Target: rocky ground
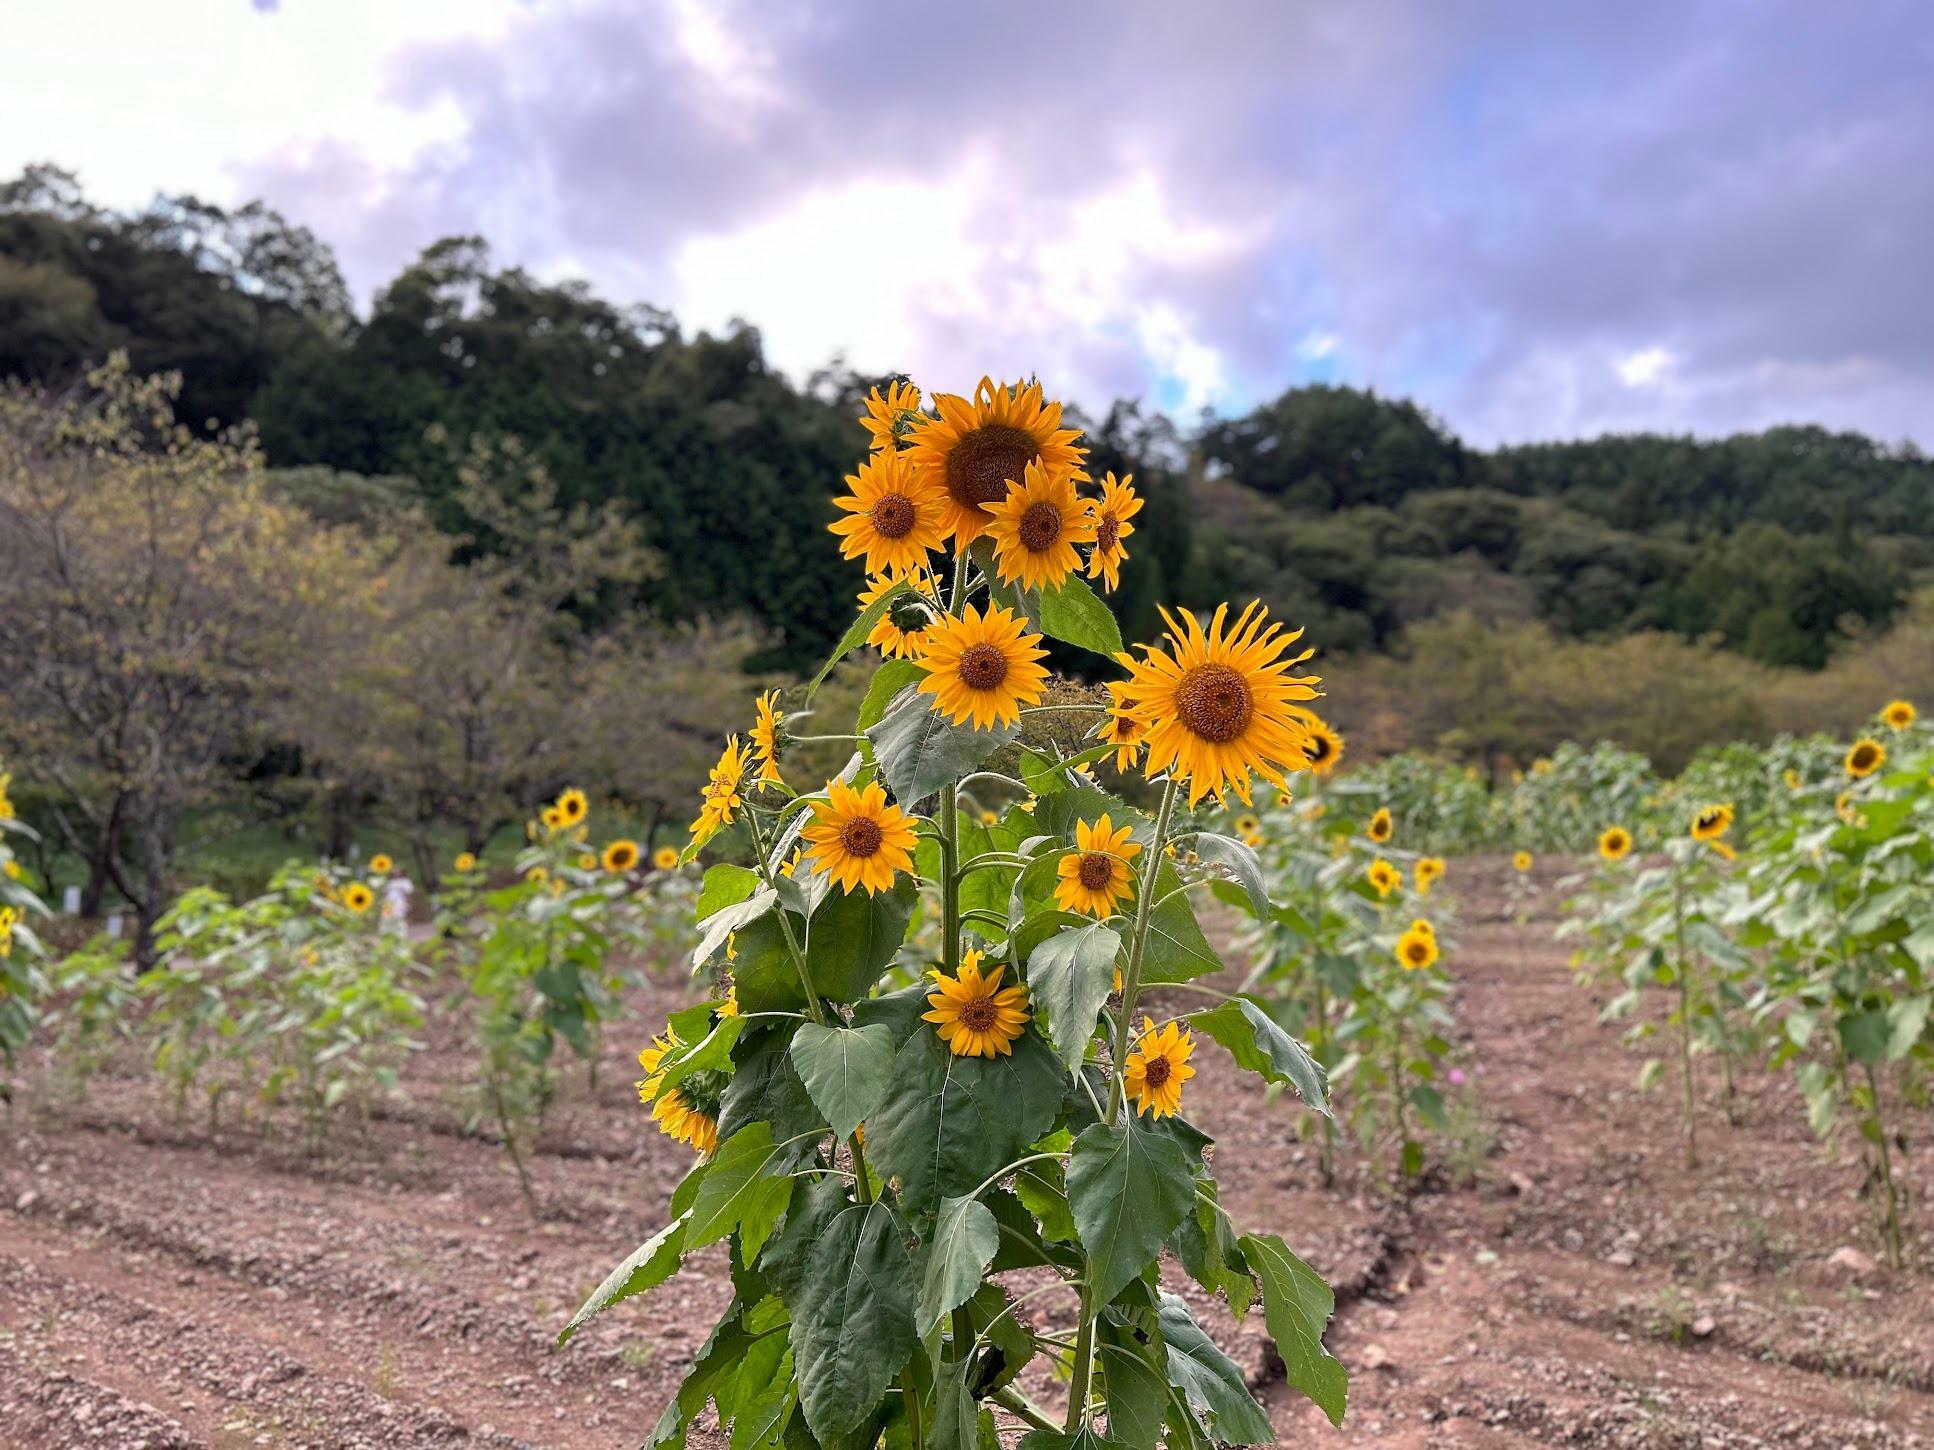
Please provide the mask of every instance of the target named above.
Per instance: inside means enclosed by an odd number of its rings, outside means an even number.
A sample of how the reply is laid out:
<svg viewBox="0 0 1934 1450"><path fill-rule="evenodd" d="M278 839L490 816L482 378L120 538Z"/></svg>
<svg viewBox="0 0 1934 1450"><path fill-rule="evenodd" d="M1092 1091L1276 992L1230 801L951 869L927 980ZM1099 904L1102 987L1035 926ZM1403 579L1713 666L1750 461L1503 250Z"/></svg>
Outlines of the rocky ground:
<svg viewBox="0 0 1934 1450"><path fill-rule="evenodd" d="M1915 1269L1880 1268L1855 1165L1821 1152L1789 1080L1747 1074L1729 1128L1708 1083L1703 1166L1685 1168L1673 1097L1635 1091L1636 1063L1553 941L1550 889L1523 925L1505 917L1502 862L1476 859L1452 867L1463 918L1450 959L1468 1083L1451 1137L1421 1192L1397 1198L1358 1160L1326 1191L1289 1105L1269 1102L1209 1047L1187 1111L1217 1138L1216 1165L1237 1222L1279 1232L1332 1279L1340 1304L1329 1342L1353 1372L1349 1425L1337 1433L1286 1389L1256 1317L1227 1329L1287 1443L1426 1445L1934 1446L1934 1269L1923 1224ZM533 1169L544 1213L533 1223L498 1147L466 1133L459 1091L469 1061L458 1022L440 1022L405 1083L408 1099L318 1161L286 1130L176 1122L131 1065L97 1079L83 1103L30 1092L0 1126L0 1445L15 1446L625 1446L641 1442L729 1293L716 1249L642 1307L616 1310L561 1353L549 1348L557 1327L614 1262L650 1233L689 1156L651 1130L632 1094L630 1053L686 991L674 980L634 997L612 1035L595 1093L578 1070ZM1922 1201L1934 1187L1925 1158L1912 1167ZM1041 1298L1043 1323L1068 1310Z"/></svg>

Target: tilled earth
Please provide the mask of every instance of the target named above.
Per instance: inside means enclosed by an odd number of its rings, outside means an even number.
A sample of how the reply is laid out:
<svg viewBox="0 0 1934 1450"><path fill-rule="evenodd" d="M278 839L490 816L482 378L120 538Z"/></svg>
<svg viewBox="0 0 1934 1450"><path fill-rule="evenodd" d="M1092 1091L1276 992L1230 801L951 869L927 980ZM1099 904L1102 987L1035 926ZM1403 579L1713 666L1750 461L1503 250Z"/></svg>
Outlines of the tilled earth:
<svg viewBox="0 0 1934 1450"><path fill-rule="evenodd" d="M1468 1083L1429 1179L1408 1197L1393 1196L1363 1156L1345 1147L1339 1184L1324 1190L1294 1108L1268 1098L1206 1044L1187 1111L1212 1134L1224 1201L1239 1224L1279 1232L1338 1289L1330 1346L1352 1371L1350 1419L1338 1433L1288 1390L1256 1317L1217 1328L1247 1367L1285 1442L1410 1445L1934 1446L1934 1268L1923 1223L1913 1269L1880 1267L1857 1162L1820 1149L1789 1079L1747 1073L1726 1127L1710 1062L1704 1062L1702 1167L1685 1168L1673 1093L1635 1091L1636 1058L1598 1017L1603 997L1576 985L1553 933L1551 876L1526 923L1506 918L1503 863L1483 858L1452 868L1464 919L1448 961ZM82 1104L31 1093L0 1126L0 1446L627 1446L641 1442L730 1293L721 1256L711 1249L642 1306L614 1310L561 1353L549 1348L558 1327L613 1263L652 1232L689 1153L653 1132L631 1093L632 1051L688 993L670 980L633 998L610 1034L596 1092L576 1068L533 1168L544 1216L533 1223L499 1148L465 1132L459 1091L470 1061L457 1021L439 1021L405 1084L407 1100L313 1159L286 1123L222 1127L173 1119L133 1067L96 1079ZM1071 1305L1033 1299L1042 1327L1068 1319ZM1910 1169L1921 1202L1934 1186L1924 1154Z"/></svg>

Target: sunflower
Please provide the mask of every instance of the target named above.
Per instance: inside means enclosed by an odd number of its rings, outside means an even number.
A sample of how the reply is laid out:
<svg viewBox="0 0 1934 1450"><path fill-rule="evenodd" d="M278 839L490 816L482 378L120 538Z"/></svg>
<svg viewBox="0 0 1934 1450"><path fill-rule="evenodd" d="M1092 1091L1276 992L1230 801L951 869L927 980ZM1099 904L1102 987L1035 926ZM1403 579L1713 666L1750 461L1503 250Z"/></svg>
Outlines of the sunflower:
<svg viewBox="0 0 1934 1450"><path fill-rule="evenodd" d="M933 623L916 659L926 672L919 689L934 696L938 710L957 725L971 719L976 729L1019 722L1020 707L1038 702L1045 695L1046 671L1039 662L1045 655L1040 635L1027 633L1025 618L991 602L984 615L969 604L961 617L947 616Z"/></svg>
<svg viewBox="0 0 1934 1450"><path fill-rule="evenodd" d="M1038 462L1028 463L1023 480L985 508L990 518L985 530L993 542L998 575L1002 581L1026 588L1058 588L1082 563L1075 545L1095 542L1096 523L1088 505L1077 497L1071 472L1050 470Z"/></svg>
<svg viewBox="0 0 1934 1450"><path fill-rule="evenodd" d="M1529 873L1533 867L1533 857L1528 851L1518 850L1512 857L1513 868L1520 873Z"/></svg>
<svg viewBox="0 0 1934 1450"><path fill-rule="evenodd" d="M971 948L965 953L955 978L933 969L928 975L937 989L926 998L933 1010L923 1014L923 1020L936 1023L938 1035L954 1055L991 1057L1012 1053L1012 1042L1021 1036L1029 1017L1025 986L999 987L1005 966L997 966L985 976L980 969L981 952Z"/></svg>
<svg viewBox="0 0 1934 1450"><path fill-rule="evenodd" d="M663 1087L663 1059L681 1043L675 1031L668 1026L664 1037L655 1038L639 1055L639 1061L647 1076L636 1084L640 1100L651 1106L651 1116L662 1132L708 1156L717 1149L719 1102L727 1080L724 1074L713 1071L690 1072L671 1088Z"/></svg>
<svg viewBox="0 0 1934 1450"><path fill-rule="evenodd" d="M750 733L751 748L760 761L757 779L761 782L783 783L776 761L779 746L780 718L774 707L780 692L774 688L759 695L756 700L757 719Z"/></svg>
<svg viewBox="0 0 1934 1450"><path fill-rule="evenodd" d="M1344 750L1344 740L1331 726L1312 713L1304 712L1302 721L1306 738L1304 750L1310 772L1319 777L1328 776L1340 761Z"/></svg>
<svg viewBox="0 0 1934 1450"><path fill-rule="evenodd" d="M1432 857L1425 857L1417 860L1414 871L1417 890L1420 895L1427 895L1435 882L1442 878L1446 871L1446 864L1442 858Z"/></svg>
<svg viewBox="0 0 1934 1450"><path fill-rule="evenodd" d="M906 454L894 451L872 453L846 481L850 492L833 499L843 514L827 527L842 539L840 551L843 558L864 557L867 573L905 574L923 565L929 552L943 546L946 499L939 489L914 468Z"/></svg>
<svg viewBox="0 0 1934 1450"><path fill-rule="evenodd" d="M579 869L586 871L595 870L599 864L599 859L596 854L589 852L581 852L576 859L576 864Z"/></svg>
<svg viewBox="0 0 1934 1450"><path fill-rule="evenodd" d="M1257 833L1260 828L1260 819L1252 813L1244 813L1236 817L1233 823L1233 828L1239 836L1245 837Z"/></svg>
<svg viewBox="0 0 1934 1450"><path fill-rule="evenodd" d="M536 884L541 884L548 881L550 873L543 865L534 865L524 872L524 880Z"/></svg>
<svg viewBox="0 0 1934 1450"><path fill-rule="evenodd" d="M350 882L342 889L340 897L342 904L354 913L360 914L368 910L374 902L374 894L369 886L361 882Z"/></svg>
<svg viewBox="0 0 1934 1450"><path fill-rule="evenodd" d="M1101 483L1102 497L1090 503L1094 521L1094 548L1088 561L1087 576L1103 578L1105 590L1111 592L1119 586L1119 566L1128 558L1122 542L1135 532L1135 526L1128 521L1144 507L1144 502L1132 489L1133 474L1127 475L1117 481L1112 471L1105 475Z"/></svg>
<svg viewBox="0 0 1934 1450"><path fill-rule="evenodd" d="M603 850L601 864L606 872L615 875L625 875L636 867L640 858L640 849L637 843L629 839L619 839L608 844Z"/></svg>
<svg viewBox="0 0 1934 1450"><path fill-rule="evenodd" d="M1887 753L1885 747L1872 738L1863 738L1855 743L1846 754L1844 763L1847 774L1856 779L1862 779L1873 774L1885 763Z"/></svg>
<svg viewBox="0 0 1934 1450"><path fill-rule="evenodd" d="M898 872L913 870L912 853L918 839L911 821L898 805L887 803L885 790L878 781L869 781L862 792L838 779L827 783L825 801L812 802L813 822L801 831L817 869L829 875L848 893L858 884L870 895L891 887Z"/></svg>
<svg viewBox="0 0 1934 1450"><path fill-rule="evenodd" d="M1144 734L1144 725L1125 711L1121 684L1110 682L1108 686L1113 702L1104 721L1094 734L1100 742L1116 746L1113 762L1115 771L1125 773L1134 767L1138 759Z"/></svg>
<svg viewBox="0 0 1934 1450"><path fill-rule="evenodd" d="M563 829L565 824L561 810L556 805L550 805L543 808L540 814L540 818L545 829L551 833L555 833Z"/></svg>
<svg viewBox="0 0 1934 1450"><path fill-rule="evenodd" d="M1394 829L1393 820L1390 810L1386 807L1379 807L1372 816L1366 827L1365 835L1373 842L1380 845L1386 843L1391 839Z"/></svg>
<svg viewBox="0 0 1934 1450"><path fill-rule="evenodd" d="M13 947L13 934L15 925L20 919L20 912L15 906L0 906L0 958L10 957Z"/></svg>
<svg viewBox="0 0 1934 1450"><path fill-rule="evenodd" d="M871 448L876 451L893 448L900 424L910 414L917 413L921 399L920 390L908 381L896 380L889 384L883 397L879 386L874 386L864 405L867 412L858 420L871 436Z"/></svg>
<svg viewBox="0 0 1934 1450"><path fill-rule="evenodd" d="M680 863L680 852L674 847L668 845L659 847L653 854L653 864L659 871L669 871L675 869Z"/></svg>
<svg viewBox="0 0 1934 1450"><path fill-rule="evenodd" d="M868 634L866 642L888 658L915 658L924 639L931 616L914 593L903 593L890 604ZM870 578L858 597L862 612L898 582L883 575Z"/></svg>
<svg viewBox="0 0 1934 1450"><path fill-rule="evenodd" d="M1144 1017L1142 1034L1123 1065L1122 1084L1138 1115L1150 1114L1158 1119L1177 1113L1184 1084L1196 1073L1188 1061L1194 1049L1193 1033L1174 1021L1158 1030L1151 1017Z"/></svg>
<svg viewBox="0 0 1934 1450"><path fill-rule="evenodd" d="M556 808L563 824L567 827L574 826L584 821L588 813L588 801L583 791L576 788L570 788L563 791L556 800Z"/></svg>
<svg viewBox="0 0 1934 1450"><path fill-rule="evenodd" d="M1402 873L1388 861L1378 858L1371 863L1366 873L1367 878L1380 897L1386 897L1403 885Z"/></svg>
<svg viewBox="0 0 1934 1450"><path fill-rule="evenodd" d="M1131 673L1121 692L1129 712L1148 727L1149 754L1143 770L1150 780L1166 770L1188 786L1190 806L1210 792L1225 804L1228 789L1247 805L1252 772L1285 789L1285 773L1307 769L1306 736L1293 702L1316 698L1315 678L1288 675L1310 652L1286 659L1280 656L1302 633L1267 623L1267 610L1253 601L1226 630L1227 605L1218 606L1206 631L1192 612L1163 610L1169 649L1143 645L1144 660L1120 657Z"/></svg>
<svg viewBox="0 0 1934 1450"><path fill-rule="evenodd" d="M1435 934L1433 924L1427 919L1419 917L1412 920L1408 930L1430 936L1434 939Z"/></svg>
<svg viewBox="0 0 1934 1450"><path fill-rule="evenodd" d="M1414 923L1412 928L1404 933L1398 942L1396 949L1397 958L1405 970L1416 970L1430 967L1437 959L1440 951L1433 931L1419 931Z"/></svg>
<svg viewBox="0 0 1934 1450"><path fill-rule="evenodd" d="M1105 918L1113 913L1116 902L1131 898L1134 890L1129 862L1143 849L1139 843L1130 840L1132 829L1128 824L1113 830L1110 816L1105 812L1092 823L1076 822L1076 850L1063 855L1057 866L1056 904L1064 910Z"/></svg>
<svg viewBox="0 0 1934 1450"><path fill-rule="evenodd" d="M1734 819L1734 812L1731 804L1713 804L1705 807L1694 817L1689 832L1696 841L1708 841L1722 837L1730 828Z"/></svg>
<svg viewBox="0 0 1934 1450"><path fill-rule="evenodd" d="M907 456L921 475L946 495L946 528L962 550L985 530L989 518L983 506L1003 499L1010 485L1023 481L1030 462L1086 481L1079 469L1086 450L1078 446L1079 430L1061 428L1061 404L1043 402L1040 384L995 387L990 378L983 377L972 400L941 393L934 397L938 418L917 417L907 439Z"/></svg>
<svg viewBox="0 0 1934 1450"><path fill-rule="evenodd" d="M1633 844L1631 835L1625 828L1618 826L1611 826L1601 833L1598 844L1598 852L1603 859L1615 862L1624 859L1629 853Z"/></svg>
<svg viewBox="0 0 1934 1450"><path fill-rule="evenodd" d="M1797 792L1801 790L1803 782L1799 770L1789 767L1783 773L1783 781L1787 789L1791 792Z"/></svg>
<svg viewBox="0 0 1934 1450"><path fill-rule="evenodd" d="M392 872L395 867L391 857L386 854L379 853L372 856L369 863L369 868L372 873L378 875L386 875Z"/></svg>
<svg viewBox="0 0 1934 1450"><path fill-rule="evenodd" d="M702 795L701 811L690 827L694 842L702 845L724 827L731 824L742 801L741 793L750 760L750 746L742 746L737 735L732 735L717 764L712 769Z"/></svg>
<svg viewBox="0 0 1934 1450"><path fill-rule="evenodd" d="M453 863L454 870L459 873L468 873L476 869L477 859L473 853L466 851L458 854Z"/></svg>
<svg viewBox="0 0 1934 1450"><path fill-rule="evenodd" d="M1916 707L1910 702L1903 699L1898 699L1889 703L1881 713L1882 720L1895 731L1903 731L1913 725L1918 717Z"/></svg>
<svg viewBox="0 0 1934 1450"><path fill-rule="evenodd" d="M1843 791L1836 798L1834 804L1835 815L1844 822L1855 825L1860 819L1859 812L1853 802L1851 791Z"/></svg>

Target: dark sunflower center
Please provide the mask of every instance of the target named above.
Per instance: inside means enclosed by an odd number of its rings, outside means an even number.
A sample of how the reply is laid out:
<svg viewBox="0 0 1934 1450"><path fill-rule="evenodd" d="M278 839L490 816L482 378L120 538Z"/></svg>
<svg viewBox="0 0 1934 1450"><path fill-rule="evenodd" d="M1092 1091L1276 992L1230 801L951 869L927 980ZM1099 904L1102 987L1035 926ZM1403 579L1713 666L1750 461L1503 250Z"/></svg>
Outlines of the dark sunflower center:
<svg viewBox="0 0 1934 1450"><path fill-rule="evenodd" d="M1078 868L1078 880L1086 890L1100 891L1112 882L1114 874L1114 862L1111 856L1090 851L1081 857Z"/></svg>
<svg viewBox="0 0 1934 1450"><path fill-rule="evenodd" d="M870 513L871 521L876 532L886 539L899 539L911 532L917 520L917 513L914 503L904 494L893 493L882 496L877 500Z"/></svg>
<svg viewBox="0 0 1934 1450"><path fill-rule="evenodd" d="M1247 683L1239 672L1227 665L1210 663L1196 666L1187 673L1176 690L1176 709L1181 723L1197 736L1216 744L1226 743L1241 736L1251 720L1253 709L1253 696Z"/></svg>
<svg viewBox="0 0 1934 1450"><path fill-rule="evenodd" d="M1157 1056L1145 1064L1144 1077L1146 1084L1151 1088L1160 1088L1170 1079L1172 1072L1172 1065L1166 1057Z"/></svg>
<svg viewBox="0 0 1934 1450"><path fill-rule="evenodd" d="M965 1027L976 1032L985 1032L993 1028L996 1022L996 1008L992 998L974 998L959 1009L958 1019Z"/></svg>
<svg viewBox="0 0 1934 1450"><path fill-rule="evenodd" d="M878 852L882 845L883 833L878 823L869 818L860 817L848 821L842 829L840 835L841 846L847 855L861 858L870 857Z"/></svg>
<svg viewBox="0 0 1934 1450"><path fill-rule="evenodd" d="M1097 545L1105 552L1113 550L1119 542L1120 528L1120 520L1111 512L1103 512L1097 521L1096 536Z"/></svg>
<svg viewBox="0 0 1934 1450"><path fill-rule="evenodd" d="M1857 769L1867 769L1871 767L1874 761L1875 753L1871 747L1861 746L1854 751L1854 764Z"/></svg>
<svg viewBox="0 0 1934 1450"><path fill-rule="evenodd" d="M1062 521L1060 510L1051 503L1041 502L1030 506L1022 516L1017 531L1021 544L1030 552L1044 552L1051 548L1061 535Z"/></svg>
<svg viewBox="0 0 1934 1450"><path fill-rule="evenodd" d="M1006 678L1009 666L1006 656L996 645L982 642L969 646L961 655L958 667L958 678L971 689L985 691L997 688Z"/></svg>
<svg viewBox="0 0 1934 1450"><path fill-rule="evenodd" d="M981 505L998 501L1005 496L1009 482L1023 479L1027 464L1039 455L1034 438L1023 430L1004 424L991 424L976 428L961 438L948 455L945 472L947 491L956 504L977 511Z"/></svg>
<svg viewBox="0 0 1934 1450"><path fill-rule="evenodd" d="M1305 749L1306 758L1312 764L1320 764L1327 760L1331 753L1331 746L1327 737L1320 735L1309 736Z"/></svg>
<svg viewBox="0 0 1934 1450"><path fill-rule="evenodd" d="M1427 948L1422 941L1413 940L1406 949L1409 960L1420 963L1424 959Z"/></svg>

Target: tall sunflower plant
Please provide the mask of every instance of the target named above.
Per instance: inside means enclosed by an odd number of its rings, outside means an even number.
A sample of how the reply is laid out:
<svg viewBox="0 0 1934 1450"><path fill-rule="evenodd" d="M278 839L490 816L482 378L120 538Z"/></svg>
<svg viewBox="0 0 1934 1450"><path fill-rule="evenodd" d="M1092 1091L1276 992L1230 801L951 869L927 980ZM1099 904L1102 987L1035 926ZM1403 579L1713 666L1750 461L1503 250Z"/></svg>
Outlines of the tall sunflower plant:
<svg viewBox="0 0 1934 1450"><path fill-rule="evenodd" d="M10 795L11 773L0 769L0 1066L7 1074L0 1078L0 1094L12 1100L11 1076L17 1056L26 1047L48 991L48 980L41 964L45 952L33 923L48 913L34 887L33 879L18 854L16 846L39 838L19 816Z"/></svg>
<svg viewBox="0 0 1934 1450"><path fill-rule="evenodd" d="M1218 883L1216 893L1252 919L1242 944L1253 964L1244 987L1260 996L1276 1020L1307 1043L1330 1082L1335 1108L1372 1162L1394 1163L1401 1183L1419 1178L1427 1162L1426 1133L1448 1128L1443 1088L1453 1050L1450 981L1441 964L1451 947L1452 907L1440 885L1448 870L1440 857L1403 849L1404 819L1356 780L1332 785L1324 781L1343 755L1343 738L1318 719L1311 727L1310 768L1319 789L1306 801L1278 794L1268 810L1238 814L1233 827L1260 855L1270 895L1265 903ZM1337 1151L1335 1116L1320 1119L1319 1167L1326 1185L1335 1179Z"/></svg>
<svg viewBox="0 0 1934 1450"><path fill-rule="evenodd" d="M1210 985L1223 967L1193 907L1224 876L1267 896L1255 853L1236 838L1205 829L1176 849L1185 815L1207 798L1247 800L1257 777L1279 787L1305 768L1306 709L1317 684L1261 607L1169 616L1167 637L1130 654L1092 581L1111 587L1139 504L1127 479L1090 480L1078 438L1037 386L983 382L972 398L939 395L930 412L904 383L868 402L874 446L837 499L840 548L870 571L872 597L793 711L762 695L746 734L730 739L706 786L687 854L712 856L697 901L693 969L719 980L712 999L676 1014L641 1055L640 1096L661 1130L697 1153L660 1229L613 1270L559 1336L664 1283L708 1245L727 1244L734 1296L648 1443L675 1448L709 1403L738 1445L983 1445L1018 1428L1032 1447L1270 1442L1270 1420L1165 1272L1164 1255L1240 1315L1257 1303L1295 1386L1341 1423L1347 1376L1321 1344L1332 1293L1276 1234L1239 1228L1220 1203L1203 1132L1188 1119L1205 1040L1326 1112L1323 1071L1256 999ZM1117 659L1124 670L1101 717L1092 746L1069 754L1024 744L1026 726L1047 710L1046 637ZM837 661L871 639L884 655L849 735L804 734L812 693ZM823 783L786 780L782 757L795 742L850 744L846 767ZM1144 810L1098 786L1090 772L1102 759L1140 771L1155 801Z"/></svg>

